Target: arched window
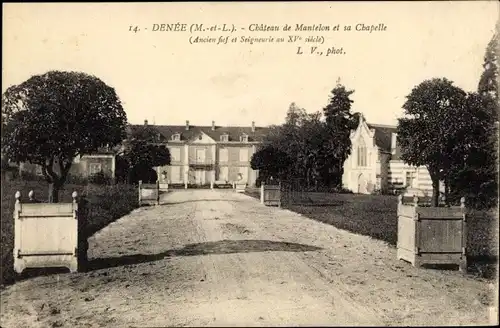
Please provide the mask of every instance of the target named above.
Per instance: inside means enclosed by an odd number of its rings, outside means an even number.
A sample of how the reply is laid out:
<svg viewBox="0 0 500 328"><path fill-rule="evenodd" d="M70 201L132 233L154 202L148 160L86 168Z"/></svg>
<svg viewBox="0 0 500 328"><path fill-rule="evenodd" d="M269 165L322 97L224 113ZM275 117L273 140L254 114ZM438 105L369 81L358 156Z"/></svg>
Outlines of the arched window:
<svg viewBox="0 0 500 328"><path fill-rule="evenodd" d="M361 167L363 167L367 166L367 151L365 143L363 139L360 139L357 149L357 165Z"/></svg>

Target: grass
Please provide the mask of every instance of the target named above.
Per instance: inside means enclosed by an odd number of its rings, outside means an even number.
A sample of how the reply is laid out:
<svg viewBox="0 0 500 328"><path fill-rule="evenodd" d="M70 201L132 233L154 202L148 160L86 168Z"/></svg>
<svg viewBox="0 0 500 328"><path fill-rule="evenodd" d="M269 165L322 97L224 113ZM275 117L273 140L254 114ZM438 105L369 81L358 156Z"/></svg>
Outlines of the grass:
<svg viewBox="0 0 500 328"><path fill-rule="evenodd" d="M71 195L73 191L78 191L81 204L86 204L87 213L86 217L87 221L87 226L83 233L89 237L112 222L125 215L138 206L137 188L133 186L121 185L106 186L66 184L60 192L60 202L70 202L72 199ZM16 275L13 271L12 264L13 266L12 252L14 240L13 219L14 204L15 200L14 195L16 191L21 191L21 199L27 199L28 191L33 190L35 195L35 199L44 202L48 199L48 184L42 181L23 181L19 180L9 181L2 181L1 235L1 283L4 284L15 282Z"/></svg>
<svg viewBox="0 0 500 328"><path fill-rule="evenodd" d="M398 229L397 206L397 196L350 194L319 193L306 193L296 194L293 201L301 205L295 205L284 199L283 207L312 219L358 234L369 236L375 239L384 241L394 248L397 244L397 233ZM473 216L467 222L468 235L467 248L469 267L470 272L484 278L496 279L495 270L498 254L498 216L488 211L487 215ZM260 199L260 191L256 189L247 189L246 194L255 198Z"/></svg>

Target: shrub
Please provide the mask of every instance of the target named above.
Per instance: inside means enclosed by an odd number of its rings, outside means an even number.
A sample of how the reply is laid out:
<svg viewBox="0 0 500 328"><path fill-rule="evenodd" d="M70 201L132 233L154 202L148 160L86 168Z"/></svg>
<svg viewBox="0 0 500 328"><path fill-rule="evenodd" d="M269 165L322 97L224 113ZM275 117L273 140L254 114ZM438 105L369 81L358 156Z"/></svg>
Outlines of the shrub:
<svg viewBox="0 0 500 328"><path fill-rule="evenodd" d="M107 185L111 184L111 178L106 175L102 172L98 172L90 176L89 179L88 179L91 184L102 185Z"/></svg>
<svg viewBox="0 0 500 328"><path fill-rule="evenodd" d="M19 176L21 180L26 181L45 181L45 180L44 176L39 175L29 172L23 171L25 172L22 172L20 176Z"/></svg>
<svg viewBox="0 0 500 328"><path fill-rule="evenodd" d="M89 178L86 177L82 175L70 174L69 174L67 178L66 183L73 184L83 185L87 185L89 182Z"/></svg>

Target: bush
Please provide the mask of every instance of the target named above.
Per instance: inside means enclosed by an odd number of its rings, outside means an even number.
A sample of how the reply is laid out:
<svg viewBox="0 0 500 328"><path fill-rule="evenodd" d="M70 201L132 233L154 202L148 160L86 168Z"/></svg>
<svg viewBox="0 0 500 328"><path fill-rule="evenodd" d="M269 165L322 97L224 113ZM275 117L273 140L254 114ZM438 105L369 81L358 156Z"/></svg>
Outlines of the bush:
<svg viewBox="0 0 500 328"><path fill-rule="evenodd" d="M30 172L22 172L19 178L24 181L45 181L45 177L40 175L35 174Z"/></svg>
<svg viewBox="0 0 500 328"><path fill-rule="evenodd" d="M70 174L67 177L66 182L67 184L71 184L86 185L89 183L89 178L86 177L82 175Z"/></svg>
<svg viewBox="0 0 500 328"><path fill-rule="evenodd" d="M334 188L333 191L334 193L345 194L353 194L353 191L349 189L342 187L336 187L338 188Z"/></svg>
<svg viewBox="0 0 500 328"><path fill-rule="evenodd" d="M107 185L111 184L111 178L106 175L102 172L98 172L90 176L89 179L88 179L91 184L102 185Z"/></svg>

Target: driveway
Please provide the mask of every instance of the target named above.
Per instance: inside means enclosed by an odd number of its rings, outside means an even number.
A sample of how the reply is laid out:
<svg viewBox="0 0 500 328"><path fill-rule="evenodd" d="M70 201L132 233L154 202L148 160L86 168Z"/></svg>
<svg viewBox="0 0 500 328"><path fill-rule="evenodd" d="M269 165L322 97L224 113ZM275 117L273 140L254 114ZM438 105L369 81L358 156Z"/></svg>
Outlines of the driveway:
<svg viewBox="0 0 500 328"><path fill-rule="evenodd" d="M489 324L492 285L463 276L459 272L418 269L396 259L395 250L380 241L350 233L282 209L266 207L253 198L227 190L180 190L164 195L160 206L140 208L108 226L91 238L89 253L92 269L89 273L57 274L22 281L2 291L1 327L64 327L239 326L278 326L317 325L344 326L367 325L442 325Z"/></svg>

